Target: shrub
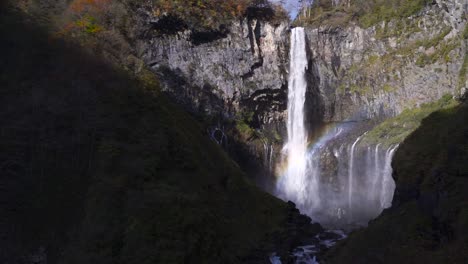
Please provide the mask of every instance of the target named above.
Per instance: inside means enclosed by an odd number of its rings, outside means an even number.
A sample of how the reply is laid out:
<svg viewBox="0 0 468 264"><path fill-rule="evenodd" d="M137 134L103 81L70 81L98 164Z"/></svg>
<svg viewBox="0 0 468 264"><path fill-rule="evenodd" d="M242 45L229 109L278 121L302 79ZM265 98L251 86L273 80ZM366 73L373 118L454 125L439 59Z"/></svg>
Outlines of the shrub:
<svg viewBox="0 0 468 264"><path fill-rule="evenodd" d="M464 39L468 39L468 24L464 26L466 27L465 28L463 32L463 37Z"/></svg>
<svg viewBox="0 0 468 264"><path fill-rule="evenodd" d="M209 0L153 0L154 11L154 15L158 17L173 16L184 21L190 28L200 31L204 31L218 29L221 25L229 23L233 19L241 17L245 17L266 20L273 20L279 17L286 18L287 16L286 12L278 5L273 4L267 0L227 0L223 1Z"/></svg>
<svg viewBox="0 0 468 264"><path fill-rule="evenodd" d="M332 5L330 1L316 1L310 6L308 11L303 13L309 14L304 18L299 18L300 23L311 24L325 20L335 22L338 16L342 18L338 21L346 22L346 19L353 19L366 28L374 25L382 21L389 21L395 18L405 18L414 15L433 0L352 0L348 6L348 1L341 1L336 5Z"/></svg>
<svg viewBox="0 0 468 264"><path fill-rule="evenodd" d="M464 87L467 79L468 69L468 53L466 53L464 57L464 60L461 68L459 74L459 83L458 88L460 89Z"/></svg>

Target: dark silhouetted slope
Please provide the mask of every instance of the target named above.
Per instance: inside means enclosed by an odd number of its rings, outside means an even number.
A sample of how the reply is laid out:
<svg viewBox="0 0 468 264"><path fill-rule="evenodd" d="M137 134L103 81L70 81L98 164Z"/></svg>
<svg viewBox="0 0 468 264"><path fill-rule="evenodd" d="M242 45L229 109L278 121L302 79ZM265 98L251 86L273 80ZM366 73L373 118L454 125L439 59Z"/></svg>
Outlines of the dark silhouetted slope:
<svg viewBox="0 0 468 264"><path fill-rule="evenodd" d="M3 9L0 16L0 138L0 263L40 263L46 257L49 263L239 263L256 248L271 247L263 242L274 232L282 230L290 210L286 204L258 189L245 179L243 174L218 146L208 139L203 128L187 114L160 94L155 81L140 82L122 71L104 63L98 57L79 49L72 44L52 38L29 17Z"/></svg>

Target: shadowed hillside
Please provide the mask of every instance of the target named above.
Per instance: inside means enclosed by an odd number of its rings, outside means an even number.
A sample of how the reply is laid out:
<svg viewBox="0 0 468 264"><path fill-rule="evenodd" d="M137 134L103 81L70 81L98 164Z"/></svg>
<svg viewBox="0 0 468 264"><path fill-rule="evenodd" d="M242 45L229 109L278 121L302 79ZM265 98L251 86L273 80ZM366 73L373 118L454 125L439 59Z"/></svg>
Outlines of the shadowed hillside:
<svg viewBox="0 0 468 264"><path fill-rule="evenodd" d="M0 234L0 263L239 263L256 248L273 248L272 244L261 242L274 232L280 232L288 219L295 217L285 203L259 190L244 178L243 174L218 146L209 140L203 128L186 113L159 94L157 80L138 81L124 72L103 63L97 56L81 51L74 45L51 37L30 18L19 13L2 9L0 16L0 32L2 39L0 46L0 150Z"/></svg>

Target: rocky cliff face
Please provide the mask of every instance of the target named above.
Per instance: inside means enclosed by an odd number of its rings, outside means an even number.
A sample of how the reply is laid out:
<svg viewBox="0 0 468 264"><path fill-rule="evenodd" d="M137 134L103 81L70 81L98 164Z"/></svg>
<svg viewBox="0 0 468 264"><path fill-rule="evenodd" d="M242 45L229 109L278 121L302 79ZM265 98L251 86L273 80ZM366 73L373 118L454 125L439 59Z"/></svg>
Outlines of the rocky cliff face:
<svg viewBox="0 0 468 264"><path fill-rule="evenodd" d="M285 97L285 86L287 79L285 67L288 57L287 37L288 25L287 21L275 24L259 20L245 18L244 20L234 21L227 27L218 31L202 32L195 32L191 30L186 30L170 35L156 35L151 37L141 50L144 59L154 70L163 76L164 89L199 113L211 115L222 114L228 117L234 117L236 113L245 109L254 112L259 124L265 124L282 119L280 113L284 111L286 102Z"/></svg>
<svg viewBox="0 0 468 264"><path fill-rule="evenodd" d="M467 88L466 68L468 63L465 27L466 23L466 4L461 0L438 0L416 15L402 20L383 22L368 28L363 28L352 22L342 26L327 25L306 27L309 47L308 92L308 123L377 120L381 120L401 113L404 109L417 107L424 103L437 100L445 94L460 96ZM271 140L265 140L269 145L275 138L281 143L281 133L284 137L289 39L288 22L269 22L245 18L217 31L201 32L180 29L177 33L162 35L150 33L141 41L138 49L141 56L162 77L164 89L196 113L230 119L246 119L248 129L258 129ZM149 13L145 13L145 20L148 25L155 25L159 22ZM263 152L263 159L269 159L269 154ZM255 148L263 148L256 143ZM272 129L276 132L268 134Z"/></svg>
<svg viewBox="0 0 468 264"><path fill-rule="evenodd" d="M466 57L467 49L466 38L462 36L466 23L466 1L458 0L438 0L417 15L403 20L394 20L387 23L383 22L366 29L352 23L346 26L323 25L306 29L310 45L311 61L310 73L313 77L315 90L319 91L323 107L323 121L365 120L392 116L399 113L406 108L412 108L426 102L433 101L448 93L457 96L462 94L468 86L466 82Z"/></svg>
<svg viewBox="0 0 468 264"><path fill-rule="evenodd" d="M281 139L285 134L285 112L287 104L287 68L289 53L289 21L267 21L250 17L243 18L217 30L207 31L199 31L181 28L178 32L163 34L158 33L159 21L150 12L140 11L142 27L147 29L146 35L138 41L138 52L145 62L159 75L163 89L192 112L207 120L209 132L218 143L225 145L232 156L248 170L252 170L254 174L262 175L272 170L273 152L281 148L272 145L282 145Z"/></svg>
<svg viewBox="0 0 468 264"><path fill-rule="evenodd" d="M381 126L377 140L372 141L368 138L377 133L368 133L361 137L366 131L373 130L374 125L390 117L398 115L406 109L414 109L426 103L435 101L447 94L459 97L464 94L467 86L466 80L467 55L466 24L466 8L463 1L436 1L412 17L384 22L365 29L353 22L339 25L327 24L316 26L306 26L308 43L309 68L308 66L307 122L312 129L314 124L327 123L336 123L344 130L326 129L318 132L313 142L317 149L315 153L318 164L316 170L311 175L320 175L321 191L325 193L327 189L335 199L350 189L358 188L346 180L352 174L355 182L360 180L359 187L366 186L367 174L370 178L383 174L390 178L391 172L389 165L392 155L398 144L415 128L401 122L404 116L396 120L391 126L400 128L387 135ZM380 154L371 159L375 165L374 159L387 160L388 165L381 165L379 170L367 166L372 153L378 150L386 154ZM349 207L338 203L326 218L342 220L342 211ZM419 126L420 115L427 110L421 109L412 113L406 111L407 119ZM399 140L386 141L379 136L392 137ZM350 222L348 211L344 216L345 222ZM376 216L374 211L372 217L364 218L361 224ZM357 173L351 162L361 167ZM393 193L393 186L385 190ZM428 107L434 111L440 106ZM354 217L363 213L356 211ZM369 196L362 201L369 201Z"/></svg>
<svg viewBox="0 0 468 264"><path fill-rule="evenodd" d="M351 22L341 25L326 24L318 26L306 26L309 65L307 73L308 84L306 121L315 137L320 138L323 134L322 124L333 122L359 122L334 143L324 148L323 157L332 152L332 145L351 144L363 133L380 121L399 114L405 109L411 109L440 98L445 94L461 96L468 87L466 74L468 65L466 33L466 4L461 0L437 0L412 17L382 22L368 28L361 28L357 23ZM256 157L255 161L248 158L242 161L254 167L261 162L270 173L284 143L287 97L287 82L289 39L289 22L271 22L250 18L238 21L214 31L203 32L174 27L176 32L157 34L158 20L148 12L141 12L147 32L138 42L137 48L139 55L161 78L164 89L193 112L209 118L210 132L219 144L242 142L233 148L234 156L241 152ZM241 135L223 135L229 133L225 127L227 120L233 121L228 126Z"/></svg>

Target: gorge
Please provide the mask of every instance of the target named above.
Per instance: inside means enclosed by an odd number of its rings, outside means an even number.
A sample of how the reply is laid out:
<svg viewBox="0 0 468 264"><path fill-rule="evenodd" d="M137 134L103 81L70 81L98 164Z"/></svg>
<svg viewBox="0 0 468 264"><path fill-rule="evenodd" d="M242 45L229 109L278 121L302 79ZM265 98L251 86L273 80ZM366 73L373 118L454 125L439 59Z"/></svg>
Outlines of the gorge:
<svg viewBox="0 0 468 264"><path fill-rule="evenodd" d="M468 222L467 113L466 92L468 88L468 5L465 0L310 1L293 21L276 1L256 0L223 1L201 0L23 0L0 3L0 34L4 37L0 51L0 136L0 263L36 264L75 263L384 263L464 263L468 257Z"/></svg>

